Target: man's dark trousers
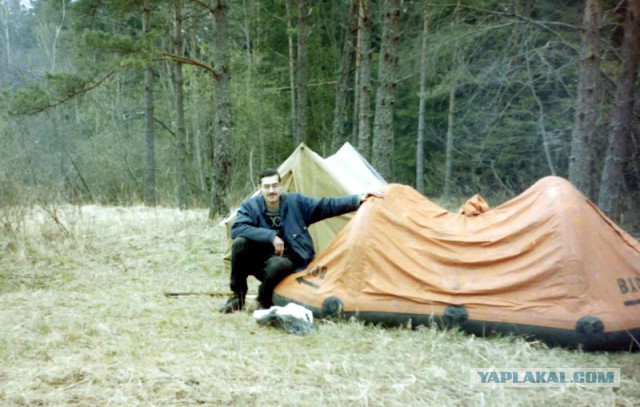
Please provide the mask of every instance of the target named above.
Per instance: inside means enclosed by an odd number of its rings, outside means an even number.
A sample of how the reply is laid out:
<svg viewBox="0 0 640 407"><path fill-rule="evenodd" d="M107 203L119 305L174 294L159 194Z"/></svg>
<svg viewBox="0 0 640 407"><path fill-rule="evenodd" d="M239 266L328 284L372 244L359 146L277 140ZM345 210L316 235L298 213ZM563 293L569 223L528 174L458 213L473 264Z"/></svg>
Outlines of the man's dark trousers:
<svg viewBox="0 0 640 407"><path fill-rule="evenodd" d="M304 264L300 257L288 250L281 256L276 256L274 245L239 237L233 240L231 258L231 281L230 285L231 291L240 296L243 302L248 289L247 282L248 276L252 275L262 282L259 288L258 300L262 308L271 308L273 291L279 282L297 269L302 268Z"/></svg>

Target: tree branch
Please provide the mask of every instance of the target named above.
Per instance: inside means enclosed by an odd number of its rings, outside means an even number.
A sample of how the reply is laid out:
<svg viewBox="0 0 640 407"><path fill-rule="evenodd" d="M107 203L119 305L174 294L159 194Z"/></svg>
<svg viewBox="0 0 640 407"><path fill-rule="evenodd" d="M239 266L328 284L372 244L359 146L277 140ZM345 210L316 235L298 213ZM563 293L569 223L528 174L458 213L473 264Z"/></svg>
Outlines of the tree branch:
<svg viewBox="0 0 640 407"><path fill-rule="evenodd" d="M317 83L309 83L305 85L308 87L317 87L329 85L336 85L337 81L333 80L335 81L329 81ZM263 90L274 92L286 90L290 90L292 88L289 86L283 86L285 87L266 88Z"/></svg>
<svg viewBox="0 0 640 407"><path fill-rule="evenodd" d="M175 133L162 121L154 117L153 119L163 127L175 138L177 137Z"/></svg>
<svg viewBox="0 0 640 407"><path fill-rule="evenodd" d="M32 115L37 114L49 109L60 105L72 99L77 96L81 95L90 91L98 87L116 72L112 71L107 74L107 75L97 82L89 86L74 92L68 95L64 98L59 100L54 103L46 105L35 110L25 113L27 115Z"/></svg>
<svg viewBox="0 0 640 407"><path fill-rule="evenodd" d="M551 25L567 28L574 30L582 30L581 27L565 23L558 22L538 21L518 14L514 12L502 12L485 9L467 5L457 4L445 4L427 3L426 6L439 7L458 7L470 10L503 17L514 18L524 21L537 26L553 34L563 41L561 42L576 52L579 50L572 44L568 43L560 33L549 27Z"/></svg>
<svg viewBox="0 0 640 407"><path fill-rule="evenodd" d="M190 0L191 2L196 4L204 8L210 12L213 15L215 12L214 8L212 7L206 3L200 0Z"/></svg>
<svg viewBox="0 0 640 407"><path fill-rule="evenodd" d="M220 74L216 72L214 68L210 66L200 62L187 58L168 53L161 53L159 60L168 60L198 67L206 70L211 73L217 78Z"/></svg>
<svg viewBox="0 0 640 407"><path fill-rule="evenodd" d="M162 121L155 117L153 117L153 120L159 124L171 134L174 138L178 136L173 132L169 126L168 126ZM141 112L133 114L131 116L125 117L125 120L130 120L143 118L145 114L143 113L145 112Z"/></svg>

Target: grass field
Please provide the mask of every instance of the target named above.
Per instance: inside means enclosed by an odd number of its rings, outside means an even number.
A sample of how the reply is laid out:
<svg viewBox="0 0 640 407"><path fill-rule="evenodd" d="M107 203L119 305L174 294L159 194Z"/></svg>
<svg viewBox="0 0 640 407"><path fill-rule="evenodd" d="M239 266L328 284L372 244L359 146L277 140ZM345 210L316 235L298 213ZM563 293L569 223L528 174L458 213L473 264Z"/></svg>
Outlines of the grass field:
<svg viewBox="0 0 640 407"><path fill-rule="evenodd" d="M301 337L258 325L249 311L226 316L216 311L225 297L193 296L166 298L164 291L226 291L229 278L222 272L223 229L207 219L206 212L142 207L50 206L46 207L0 209L0 405L50 406L83 405L162 406L166 405L311 406L533 406L550 405L591 406L635 406L640 404L640 353L589 353L553 348L515 338L480 338L457 332L427 328L412 330L406 328L388 329L351 322L316 321L318 333ZM478 388L469 386L469 369L476 367L541 368L620 367L622 382L620 388Z"/></svg>

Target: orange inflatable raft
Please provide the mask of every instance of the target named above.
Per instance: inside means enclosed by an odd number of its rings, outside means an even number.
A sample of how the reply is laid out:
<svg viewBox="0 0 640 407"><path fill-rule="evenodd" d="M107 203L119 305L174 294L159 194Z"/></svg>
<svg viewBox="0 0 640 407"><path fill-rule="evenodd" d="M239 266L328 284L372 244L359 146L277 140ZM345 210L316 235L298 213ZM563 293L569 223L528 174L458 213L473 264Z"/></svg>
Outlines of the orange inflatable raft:
<svg viewBox="0 0 640 407"><path fill-rule="evenodd" d="M517 197L494 209L474 211L473 216L452 213L432 203L410 187L394 184L386 186L384 199L372 198L362 205L354 217L306 269L290 276L277 286L273 298L276 306L292 302L310 308L316 317L352 316L365 321L389 325L411 324L415 326L434 322L447 326L457 325L464 331L478 335L496 333L521 335L553 345L580 347L586 350L640 349L640 244L616 225L566 180L558 177L545 177Z"/></svg>

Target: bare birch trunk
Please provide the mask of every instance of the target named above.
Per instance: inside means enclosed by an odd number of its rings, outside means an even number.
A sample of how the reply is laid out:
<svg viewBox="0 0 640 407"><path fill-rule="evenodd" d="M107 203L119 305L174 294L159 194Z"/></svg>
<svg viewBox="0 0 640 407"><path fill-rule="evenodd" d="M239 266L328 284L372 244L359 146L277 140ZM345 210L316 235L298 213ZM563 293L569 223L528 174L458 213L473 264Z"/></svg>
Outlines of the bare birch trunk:
<svg viewBox="0 0 640 407"><path fill-rule="evenodd" d="M51 53L52 57L52 65L49 72L54 72L56 68L57 48L58 41L64 22L66 14L66 4L65 0L62 0L62 8L61 12L62 14L60 24L56 28L56 29L53 41Z"/></svg>
<svg viewBox="0 0 640 407"><path fill-rule="evenodd" d="M451 85L449 98L448 121L448 125L446 145L446 150L444 182L443 196L447 201L451 195L452 160L453 146L454 131L453 133L454 121L454 116L456 100L456 82L454 78Z"/></svg>
<svg viewBox="0 0 640 407"><path fill-rule="evenodd" d="M425 13L423 25L423 31L421 45L420 72L419 106L418 115L418 129L416 151L416 188L421 194L425 194L424 177L424 152L425 130L425 104L426 82L427 42L427 37L429 29L429 24L428 15Z"/></svg>
<svg viewBox="0 0 640 407"><path fill-rule="evenodd" d="M538 107L538 129L542 142L543 149L549 170L550 175L556 175L555 167L551 156L549 144L550 144L548 135L545 124L545 113L544 106L539 96L535 86L535 81L531 72L529 59L527 56L526 62L526 66L529 80L528 83L532 93L532 95Z"/></svg>

